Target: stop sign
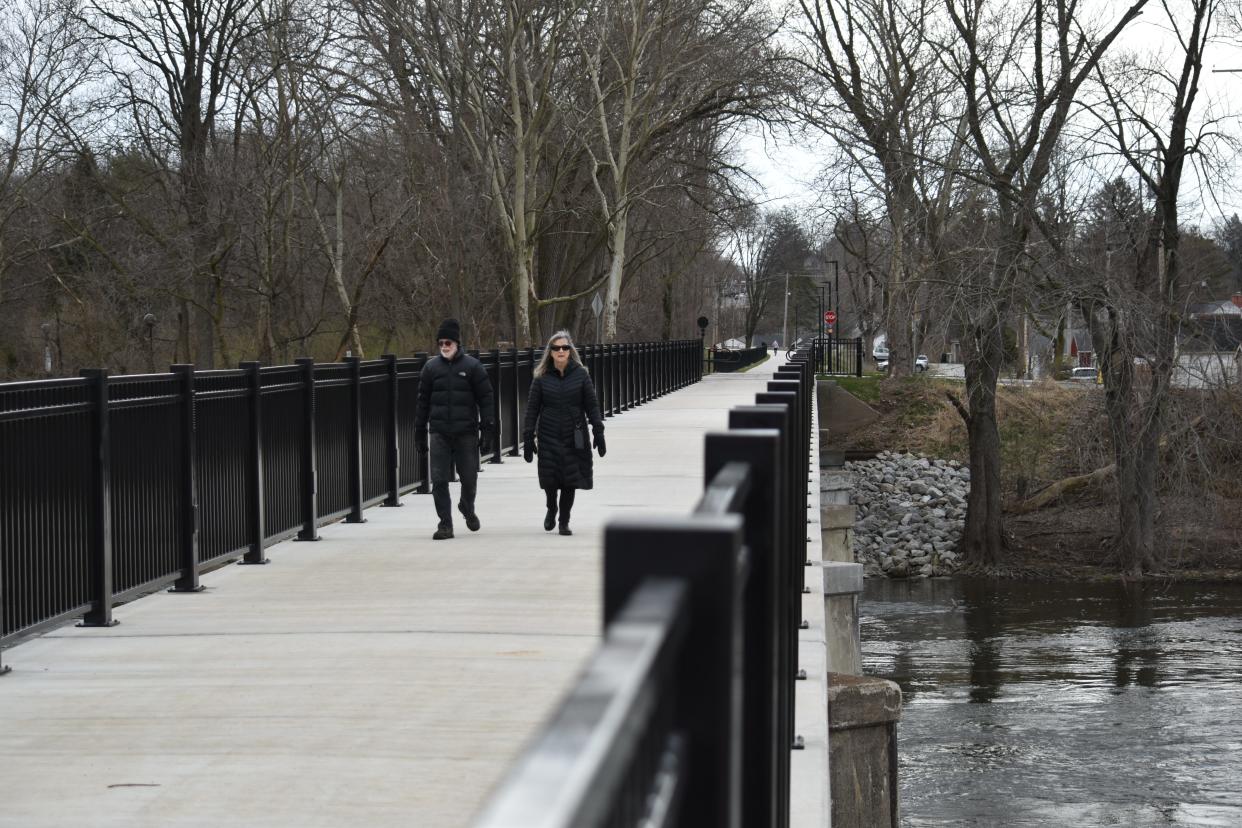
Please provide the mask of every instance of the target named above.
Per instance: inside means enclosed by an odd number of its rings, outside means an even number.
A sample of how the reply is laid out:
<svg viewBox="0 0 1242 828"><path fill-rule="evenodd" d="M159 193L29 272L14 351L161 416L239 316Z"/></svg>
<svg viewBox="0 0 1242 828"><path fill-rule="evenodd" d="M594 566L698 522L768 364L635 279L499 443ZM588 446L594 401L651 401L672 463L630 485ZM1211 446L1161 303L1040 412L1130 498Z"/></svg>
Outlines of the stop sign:
<svg viewBox="0 0 1242 828"><path fill-rule="evenodd" d="M829 310L824 312L824 322L829 325L834 324L836 320L836 314L834 310Z"/></svg>

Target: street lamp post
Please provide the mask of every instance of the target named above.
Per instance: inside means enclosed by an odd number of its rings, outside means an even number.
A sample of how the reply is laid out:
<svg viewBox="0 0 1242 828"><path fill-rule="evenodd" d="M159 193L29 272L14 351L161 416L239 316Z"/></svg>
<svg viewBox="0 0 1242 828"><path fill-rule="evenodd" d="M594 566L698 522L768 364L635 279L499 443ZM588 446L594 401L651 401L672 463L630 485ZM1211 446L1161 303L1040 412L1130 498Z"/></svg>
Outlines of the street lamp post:
<svg viewBox="0 0 1242 828"><path fill-rule="evenodd" d="M143 322L146 328L147 362L147 369L148 373L155 373L153 349L153 330L157 321L156 315L148 312L143 316Z"/></svg>
<svg viewBox="0 0 1242 828"><path fill-rule="evenodd" d="M709 319L705 316L700 316L696 321L700 331L700 358L704 363L707 359L707 352L705 349L705 332L709 324ZM708 367L710 370L710 363Z"/></svg>
<svg viewBox="0 0 1242 828"><path fill-rule="evenodd" d="M789 279L789 273L787 272L784 279L784 305L782 327L782 342L788 348L788 328L787 324L788 318L789 291L788 287Z"/></svg>

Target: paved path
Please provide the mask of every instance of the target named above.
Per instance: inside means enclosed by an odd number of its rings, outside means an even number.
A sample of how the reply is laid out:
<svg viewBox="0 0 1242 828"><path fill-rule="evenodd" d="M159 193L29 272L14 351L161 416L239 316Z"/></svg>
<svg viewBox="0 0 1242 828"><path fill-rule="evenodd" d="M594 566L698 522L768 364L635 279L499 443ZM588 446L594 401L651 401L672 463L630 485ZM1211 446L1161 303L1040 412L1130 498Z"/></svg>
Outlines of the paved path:
<svg viewBox="0 0 1242 828"><path fill-rule="evenodd" d="M533 468L516 457L484 468L477 505L483 531L471 535L458 520L456 540L433 542L435 520L430 496L407 495L401 508L372 508L364 525L327 525L319 543L288 542L269 548L270 566L229 566L203 577L205 593L154 595L116 609L119 626L109 629L64 628L6 651L13 672L0 680L0 826L414 826L432 828L466 825L488 791L564 692L599 638L601 529L607 520L625 513L687 514L702 493L703 433L725 427L728 407L749 402L771 376L767 365L746 374L719 375L608 420L609 456L596 464L596 490L578 493L571 538L542 531L543 499ZM811 769L800 784L806 789L823 770Z"/></svg>

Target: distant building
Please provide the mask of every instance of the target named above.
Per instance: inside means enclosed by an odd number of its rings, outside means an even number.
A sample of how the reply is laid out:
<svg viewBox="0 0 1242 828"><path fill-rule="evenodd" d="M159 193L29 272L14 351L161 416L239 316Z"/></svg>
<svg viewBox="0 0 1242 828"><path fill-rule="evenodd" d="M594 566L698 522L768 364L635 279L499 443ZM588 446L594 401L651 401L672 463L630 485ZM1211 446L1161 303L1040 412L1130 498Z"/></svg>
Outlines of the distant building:
<svg viewBox="0 0 1242 828"><path fill-rule="evenodd" d="M1228 300L1197 304L1189 307L1188 319L1182 330L1177 366L1172 381L1176 387L1209 388L1242 383L1242 293L1236 293Z"/></svg>

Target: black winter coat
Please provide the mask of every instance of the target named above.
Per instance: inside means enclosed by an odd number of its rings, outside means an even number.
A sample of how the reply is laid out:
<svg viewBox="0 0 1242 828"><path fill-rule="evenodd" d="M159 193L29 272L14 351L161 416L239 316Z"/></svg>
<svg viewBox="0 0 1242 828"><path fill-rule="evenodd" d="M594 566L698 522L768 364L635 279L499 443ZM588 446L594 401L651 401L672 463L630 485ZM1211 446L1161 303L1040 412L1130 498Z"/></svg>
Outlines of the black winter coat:
<svg viewBox="0 0 1242 828"><path fill-rule="evenodd" d="M425 429L435 433L450 435L462 435L477 432L481 421L485 431L494 432L494 401L492 388L486 370L478 360L468 355L460 348L451 362L438 355L427 361L420 374L415 419L415 432Z"/></svg>
<svg viewBox="0 0 1242 828"><path fill-rule="evenodd" d="M538 475L541 488L592 489L593 485L592 439L586 428L588 420L596 433L603 433L604 427L594 385L586 369L571 361L563 376L554 368L533 380L526 405L523 431L526 439L537 433ZM575 426L579 436L575 442Z"/></svg>

